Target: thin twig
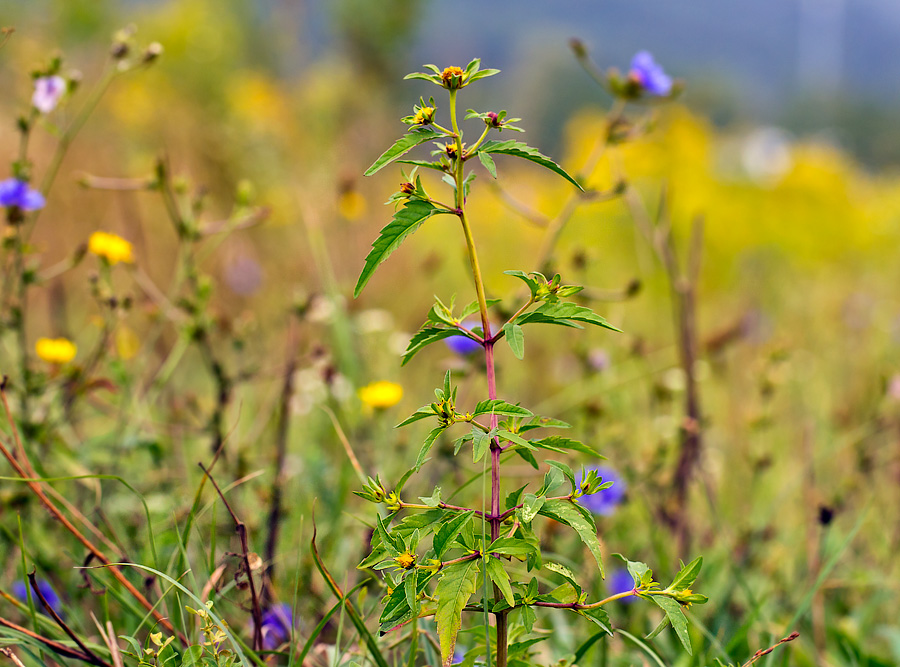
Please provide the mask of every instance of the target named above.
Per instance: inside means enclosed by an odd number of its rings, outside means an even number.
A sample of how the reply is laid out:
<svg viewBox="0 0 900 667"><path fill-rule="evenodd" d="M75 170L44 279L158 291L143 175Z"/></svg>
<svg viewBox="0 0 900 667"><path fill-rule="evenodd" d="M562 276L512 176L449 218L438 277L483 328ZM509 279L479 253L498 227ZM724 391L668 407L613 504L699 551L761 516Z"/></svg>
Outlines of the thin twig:
<svg viewBox="0 0 900 667"><path fill-rule="evenodd" d="M23 634L40 643L50 650L62 656L77 659L90 664L95 664L90 656L32 631L0 617L0 625Z"/></svg>
<svg viewBox="0 0 900 667"><path fill-rule="evenodd" d="M44 610L57 624L76 644L85 654L90 659L89 662L100 667L112 667L110 664L103 660L93 653L61 618L53 607L46 599L37 582L34 569L27 576L32 589L42 605Z"/></svg>
<svg viewBox="0 0 900 667"><path fill-rule="evenodd" d="M262 648L262 614L250 563L250 554L246 526L235 514L214 478L202 463L197 463L213 485L235 524L235 530L239 537L241 544L243 562L249 585L251 596L251 612L254 626L253 639L253 648L257 651Z"/></svg>
<svg viewBox="0 0 900 667"><path fill-rule="evenodd" d="M792 641L796 639L801 635L795 631L772 646L766 649L759 650L741 667L748 667L764 656L774 651L775 649L784 644Z"/></svg>

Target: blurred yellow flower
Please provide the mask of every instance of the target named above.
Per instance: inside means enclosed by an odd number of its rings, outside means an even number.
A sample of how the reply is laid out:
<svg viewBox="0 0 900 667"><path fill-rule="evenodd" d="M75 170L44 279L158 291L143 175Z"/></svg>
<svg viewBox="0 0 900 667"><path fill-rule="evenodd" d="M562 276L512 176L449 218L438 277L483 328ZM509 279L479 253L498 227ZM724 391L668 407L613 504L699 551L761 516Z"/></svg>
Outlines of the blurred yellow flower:
<svg viewBox="0 0 900 667"><path fill-rule="evenodd" d="M387 381L378 381L361 388L358 392L361 401L367 406L371 408L385 409L395 405L403 398L403 388L398 384Z"/></svg>
<svg viewBox="0 0 900 667"><path fill-rule="evenodd" d="M111 233L96 231L90 236L88 246L89 252L105 259L111 264L115 264L120 262L133 263L132 248L132 244L121 237Z"/></svg>
<svg viewBox="0 0 900 667"><path fill-rule="evenodd" d="M65 338L60 338L52 339L43 337L38 339L35 345L35 350L38 357L47 362L57 364L64 364L69 362L76 356L77 348L73 342Z"/></svg>
<svg viewBox="0 0 900 667"><path fill-rule="evenodd" d="M365 214L366 210L366 201L364 196L356 190L348 190L340 194L338 201L338 210L342 217L348 220L353 221L357 220Z"/></svg>

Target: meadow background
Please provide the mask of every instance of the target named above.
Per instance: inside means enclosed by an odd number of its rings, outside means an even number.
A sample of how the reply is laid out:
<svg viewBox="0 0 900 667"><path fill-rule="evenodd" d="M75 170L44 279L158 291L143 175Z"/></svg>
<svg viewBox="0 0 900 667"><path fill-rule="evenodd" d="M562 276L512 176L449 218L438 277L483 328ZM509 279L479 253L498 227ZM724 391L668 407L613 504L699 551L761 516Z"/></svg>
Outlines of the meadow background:
<svg viewBox="0 0 900 667"><path fill-rule="evenodd" d="M39 177L55 149L54 127L65 127L108 65L110 36L132 22L138 43L160 42L165 52L151 68L119 76L73 143L29 244L43 277L30 294L27 338L66 336L79 346L70 368L32 362L47 383L30 408L37 427L26 447L41 476L120 475L148 505L153 539L139 497L114 480L56 481L57 490L91 519L123 559L153 565L177 578L189 562L197 592L211 579L223 590L219 610L244 634L250 619L235 588L234 526L208 485L192 511L200 481L218 441L226 442L215 473L272 574L271 597L294 605L297 640L303 643L335 600L314 566L309 546L315 512L320 554L347 589L365 577L354 567L367 552L372 508L350 493L361 486L348 447L364 473L395 482L409 466L426 428L392 429L429 398L448 367L456 371L463 396L481 396L478 362L437 345L403 368L399 356L437 296L472 300L463 247L449 221L430 222L390 259L358 300L351 294L368 248L392 211L383 205L402 178L395 168L365 180L361 173L404 128L397 122L428 85L400 80L424 62L465 65L474 56L505 71L466 101L476 108L504 108L523 118L527 141L579 174L600 131L611 99L577 66L566 39L581 36L599 65L623 67L643 47L688 85L681 101L652 109L653 127L646 136L606 153L590 174L597 187L613 190L623 172L652 213L665 192L677 253L684 255L694 219L704 219L697 299L697 385L702 407L703 458L690 494L691 552L682 554L662 519L684 419L684 387L669 279L621 197L580 204L545 260L568 281L586 285L594 308L625 333L545 331L530 335L527 364L499 352L501 396L562 419L607 457L628 491L613 514L598 519L606 554L621 552L670 574L700 552L706 557L701 586L711 603L692 609L695 656L684 655L666 632L652 642L666 665L738 664L796 629L802 637L760 665L900 665L900 367L900 194L895 101L848 70L838 81L787 61L769 63L806 76L773 86L739 68L699 66L688 51L626 14L584 14L577 25L545 24L541 8L504 2L498 16L444 2L253 3L240 1L100 2L0 2L0 24L17 29L0 52L0 157L12 163L19 142L14 123L32 97L31 71L62 51L65 71L80 70L82 85L32 137L31 156ZM68 620L88 636L95 632L88 611L111 618L120 634L146 635L139 609L84 587L83 549L53 522L24 484L0 480L0 591L0 617L31 623L10 592L32 565L59 595ZM570 185L527 164L500 163L502 190L480 175L470 203L489 293L513 295L519 286L501 272L543 255L546 225L573 197ZM178 316L180 244L160 195L146 188L162 158L180 198L205 202L200 220L207 230L197 255L202 313ZM99 264L92 255L66 263L97 229L131 240L135 262L111 267L108 288L131 303L109 318L93 294ZM452 457L449 439L408 489L412 496L464 483L479 472ZM359 647L353 630L335 617L307 657L310 665L345 665ZM550 613L546 665L591 634L575 620ZM587 664L657 664L635 644L618 637L591 650ZM383 379L403 387L400 403L379 409L360 399L359 388ZM659 621L650 607L622 604L618 623L639 638ZM3 326L0 369L16 383L18 339ZM583 562L578 542L547 534L547 547L576 568ZM280 532L272 539L270 512L281 493ZM107 574L91 570L94 586L116 587ZM372 611L381 594L374 586L360 607ZM533 479L524 462L512 477ZM17 636L0 634L0 644L19 645ZM204 341L191 334L202 315ZM460 497L480 498L476 483ZM176 604L169 612L189 629ZM865 72L881 67L876 52Z"/></svg>

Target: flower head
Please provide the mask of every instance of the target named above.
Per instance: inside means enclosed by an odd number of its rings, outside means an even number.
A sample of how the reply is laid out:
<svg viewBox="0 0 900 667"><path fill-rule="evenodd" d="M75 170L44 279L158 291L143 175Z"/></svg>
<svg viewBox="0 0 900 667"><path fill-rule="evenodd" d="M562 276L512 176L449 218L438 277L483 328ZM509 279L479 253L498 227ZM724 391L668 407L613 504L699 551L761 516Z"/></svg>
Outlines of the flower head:
<svg viewBox="0 0 900 667"><path fill-rule="evenodd" d="M614 469L604 466L594 466L588 469L594 470L604 482L613 482L613 486L598 491L592 494L582 496L578 499L582 505L594 514L608 516L614 513L616 507L624 498L626 487L624 482ZM581 480L579 475L577 480L580 485Z"/></svg>
<svg viewBox="0 0 900 667"><path fill-rule="evenodd" d="M48 606L58 613L61 613L61 601L58 595L49 583L44 580L38 580L38 588L41 594L46 601ZM22 581L18 581L13 584L12 591L14 597L23 602L27 602L28 596L28 584ZM40 602L39 598L35 595L33 599L38 609L43 611L43 603Z"/></svg>
<svg viewBox="0 0 900 667"><path fill-rule="evenodd" d="M482 349L482 345L476 341L464 335L454 335L443 340L450 350L456 354L462 356L467 356L473 354ZM463 329L472 330L473 323L463 321L460 325Z"/></svg>
<svg viewBox="0 0 900 667"><path fill-rule="evenodd" d="M132 244L121 237L111 233L96 231L89 237L88 250L93 254L106 260L108 263L113 265L120 262L133 263Z"/></svg>
<svg viewBox="0 0 900 667"><path fill-rule="evenodd" d="M651 95L660 96L670 95L673 85L672 78L666 74L661 66L654 61L652 54L646 51L640 51L633 57L628 75L628 78L638 84L643 91Z"/></svg>
<svg viewBox="0 0 900 667"><path fill-rule="evenodd" d="M35 348L36 355L43 360L53 364L65 364L71 361L76 356L77 348L75 344L66 338L58 338L54 339L46 338L40 338L36 341Z"/></svg>
<svg viewBox="0 0 900 667"><path fill-rule="evenodd" d="M457 66L451 66L445 68L440 75L441 80L442 80L445 88L452 90L462 88L465 84L465 71L461 68Z"/></svg>
<svg viewBox="0 0 900 667"><path fill-rule="evenodd" d="M274 650L289 640L294 626L294 618L291 606L285 603L281 603L272 606L263 613L261 621L261 629L263 640L263 649L268 650Z"/></svg>
<svg viewBox="0 0 900 667"><path fill-rule="evenodd" d="M32 99L32 105L41 112L45 114L49 113L54 110L66 90L66 81L60 76L45 76L35 79L35 87Z"/></svg>
<svg viewBox="0 0 900 667"><path fill-rule="evenodd" d="M45 200L42 194L38 191L29 187L27 182L14 178L0 181L0 206L7 207L15 207L25 211L41 209L45 204Z"/></svg>
<svg viewBox="0 0 900 667"><path fill-rule="evenodd" d="M388 381L377 381L359 389L358 393L361 401L370 408L383 409L391 407L397 404L403 398L403 388L398 384Z"/></svg>
<svg viewBox="0 0 900 667"><path fill-rule="evenodd" d="M411 569L415 565L417 558L416 553L404 552L394 558L394 560L398 567L406 570Z"/></svg>

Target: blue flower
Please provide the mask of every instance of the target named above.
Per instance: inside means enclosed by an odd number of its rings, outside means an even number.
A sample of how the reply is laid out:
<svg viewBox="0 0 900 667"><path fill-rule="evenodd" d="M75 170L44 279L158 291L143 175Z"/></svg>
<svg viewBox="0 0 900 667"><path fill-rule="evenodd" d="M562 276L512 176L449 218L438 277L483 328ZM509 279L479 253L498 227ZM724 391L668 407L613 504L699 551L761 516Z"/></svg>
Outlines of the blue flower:
<svg viewBox="0 0 900 667"><path fill-rule="evenodd" d="M627 592L634 590L634 581L630 573L624 569L615 569L610 574L606 581L607 591L611 595ZM623 602L628 603L635 601L634 595L619 599Z"/></svg>
<svg viewBox="0 0 900 667"><path fill-rule="evenodd" d="M668 76L660 65L655 62L652 55L646 51L640 51L633 57L628 77L639 84L643 91L651 95L660 96L666 96L671 92L673 84L672 78Z"/></svg>
<svg viewBox="0 0 900 667"><path fill-rule="evenodd" d="M294 624L294 619L291 606L285 603L281 603L271 607L263 613L261 625L262 626L263 646L264 650L274 650L291 639L291 635Z"/></svg>
<svg viewBox="0 0 900 667"><path fill-rule="evenodd" d="M613 486L600 490L592 494L581 496L578 501L587 509L595 515L608 516L614 513L616 506L623 500L627 486L615 470L605 466L594 466L586 469L596 471L597 475L605 482L613 481ZM581 479L580 473L576 478L580 485Z"/></svg>
<svg viewBox="0 0 900 667"><path fill-rule="evenodd" d="M476 341L464 335L455 335L444 339L445 343L451 351L460 356L468 356L482 349L482 345ZM465 329L470 330L475 325L469 322L462 322L460 326Z"/></svg>
<svg viewBox="0 0 900 667"><path fill-rule="evenodd" d="M7 207L15 207L25 211L41 209L45 204L45 200L42 194L38 191L29 187L28 183L15 178L11 178L0 182L0 206Z"/></svg>
<svg viewBox="0 0 900 667"><path fill-rule="evenodd" d="M61 600L53 588L47 581L39 580L38 587L41 593L46 600L49 607L59 614L61 614ZM27 603L29 586L26 582L18 581L13 584L12 591L14 597L23 602ZM43 611L43 605L37 596L32 592L32 596L37 609Z"/></svg>

